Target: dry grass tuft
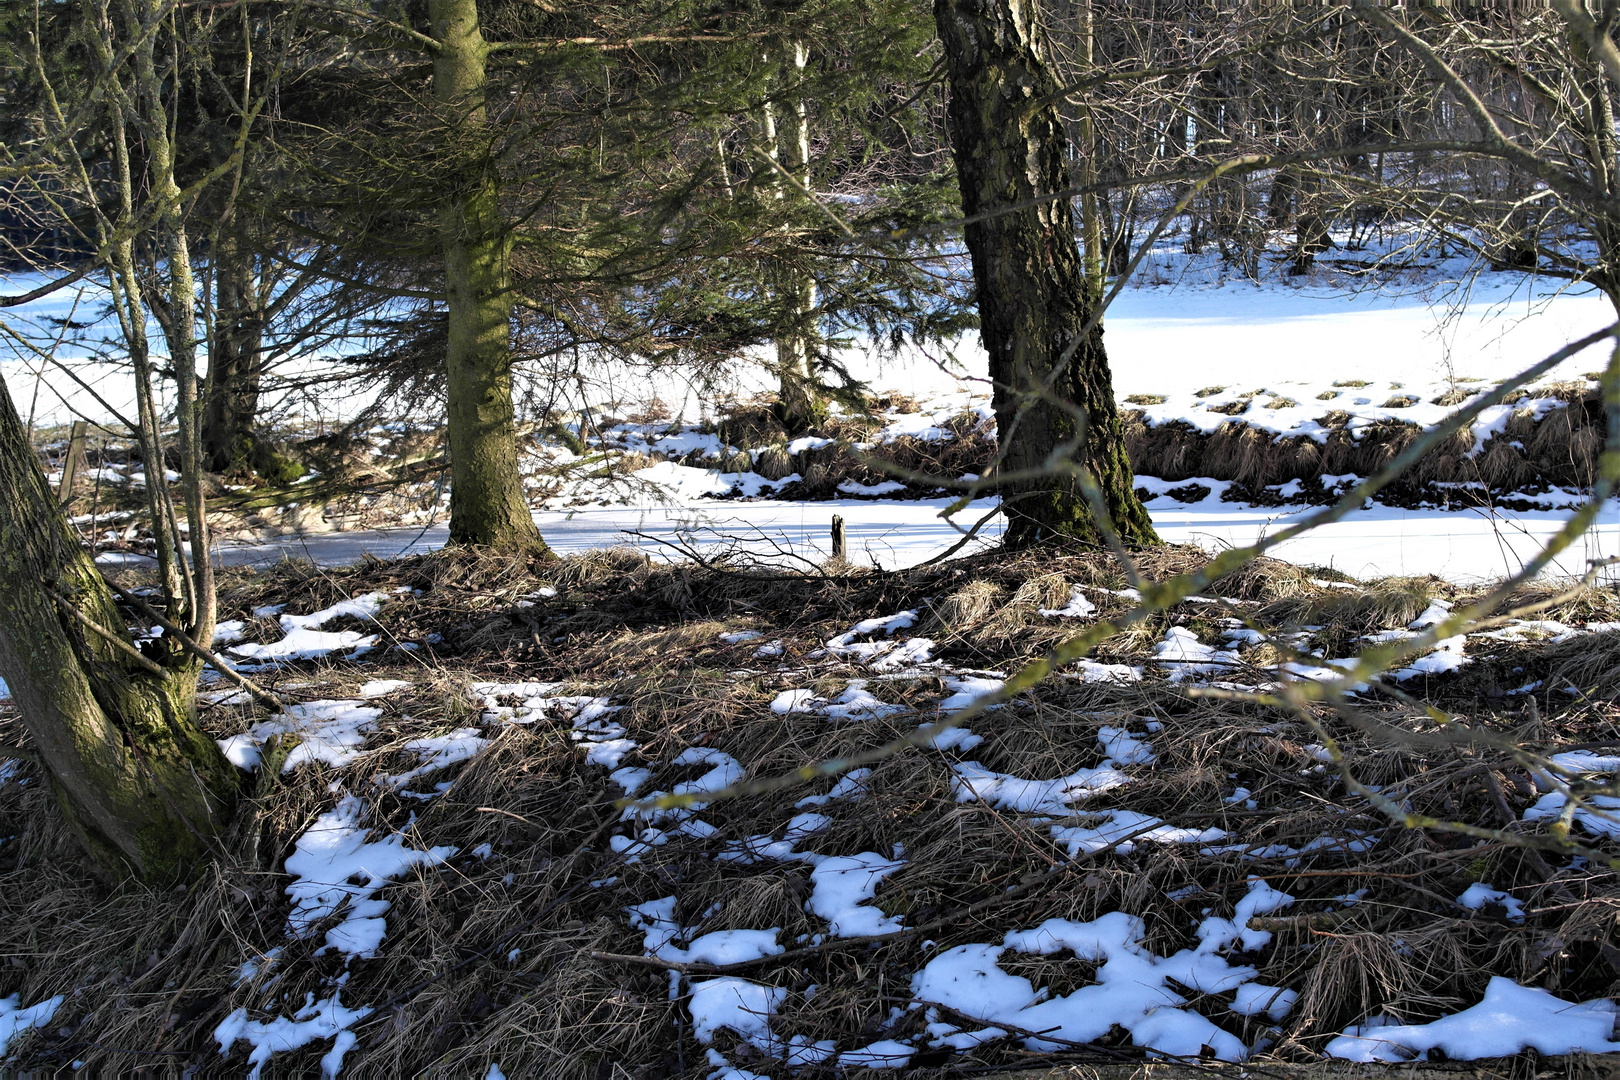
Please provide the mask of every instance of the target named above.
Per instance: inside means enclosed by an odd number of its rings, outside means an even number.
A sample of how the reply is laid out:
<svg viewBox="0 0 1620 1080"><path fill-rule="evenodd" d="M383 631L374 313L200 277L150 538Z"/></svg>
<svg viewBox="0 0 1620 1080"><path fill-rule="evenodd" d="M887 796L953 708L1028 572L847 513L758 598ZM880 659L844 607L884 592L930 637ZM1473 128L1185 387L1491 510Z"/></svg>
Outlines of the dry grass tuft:
<svg viewBox="0 0 1620 1080"><path fill-rule="evenodd" d="M386 585L420 589L384 613L385 632L436 630L445 644L369 664L296 665L285 674L309 696L343 697L363 679L402 676L416 685L388 700L369 755L343 771L312 767L256 785L226 858L178 893L94 885L31 765L1 787L0 904L0 996L70 994L52 1028L12 1040L21 1067L53 1072L79 1059L93 1075L247 1069L241 1044L222 1060L210 1032L238 1006L257 1019L289 1014L310 994L373 1006L346 1064L357 1075L479 1076L495 1061L510 1075L697 1079L713 1071L665 971L592 956L643 952L623 908L673 894L692 933L774 927L790 949L827 928L808 910L809 866L795 862L746 863L717 857L745 838L782 838L802 796L831 789L831 779L710 805L700 813L712 836L673 835L628 863L608 843L626 832L606 768L588 763L565 716L487 728L483 754L412 784L419 800L372 782L413 762L409 740L480 722L469 680L558 680L563 694L609 698L635 747L622 764L651 770L647 790L667 790L707 768L673 764L688 747L724 751L757 778L873 748L934 717L945 686L937 670L888 679L813 649L862 618L920 607L944 657L962 666L1006 670L1087 621L1040 617L1083 584L1103 617L1127 611L1124 570L1104 552L1003 552L897 573L792 572L738 564L667 566L622 550L523 565L457 552L330 573L289 566L232 580L229 606L296 597L294 611ZM872 901L908 932L851 948L837 943L738 974L785 990L777 1032L836 1041L840 1050L920 1031L921 1011L907 1013L912 976L942 950L1061 918L1089 920L1118 910L1143 920L1146 947L1161 956L1194 945L1193 928L1208 913L1229 917L1255 875L1298 899L1275 919L1272 943L1231 959L1302 995L1269 1061L1310 1061L1345 1026L1380 1011L1419 1023L1475 1002L1493 973L1581 1000L1615 991L1620 885L1601 862L1579 867L1471 837L1390 827L1318 759L1318 735L1296 715L1251 701L1211 699L1157 679L1113 686L1056 677L969 725L984 741L964 755L914 747L877 763L862 798L818 805L828 828L797 843L800 852L904 854ZM388 937L378 958L348 962L286 937L285 857L313 819L333 805L333 785L365 799L375 830L459 850L446 867L420 870L386 887ZM1442 738L1430 714L1372 691L1360 698L1361 723L1316 713L1350 756L1357 776L1426 816L1492 826L1516 821L1539 794L1522 765L1481 740ZM1214 641L1231 609L1269 629L1321 625L1316 645L1407 624L1436 596L1464 599L1435 579L1387 579L1349 590L1329 587L1331 573L1262 559L1204 590L1251 607L1186 603L1111 643L1107 656L1139 663L1170 624ZM1406 687L1464 719L1469 734L1504 733L1540 749L1614 738L1615 706L1588 696L1494 697L1460 679ZM1048 822L959 798L952 767L962 756L1028 780L1049 780L1102 764L1101 727L1123 727L1152 741L1156 763L1122 766L1132 783L1078 801ZM1070 860L1050 829L1095 822L1116 808L1152 815L1180 828L1218 828L1248 853L1206 854L1200 844L1161 844ZM1585 690L1620 667L1620 635L1602 633L1557 646L1519 644L1504 665L1556 667ZM836 696L854 679L907 713L865 723L772 713L769 703L785 688ZM1001 965L1058 995L1095 982L1095 966L1069 955L1006 955ZM1556 599L1556 619L1605 622L1617 613L1613 590L1522 589L1509 606ZM1452 899L1481 879L1526 901L1526 923L1461 909ZM1156 581L1208 564L1198 549L1165 547L1139 553L1140 573ZM987 1070L1029 1063L1017 1045L995 1044L937 1066ZM1190 1008L1250 1040L1262 1032L1227 1012L1227 996L1188 994ZM784 641L785 656L768 662L718 636L744 627ZM219 737L263 717L254 707L206 708L203 722ZM272 1060L287 1075L316 1072L325 1042ZM714 1046L763 1075L787 1075L723 1033ZM1065 1060L1082 1063L1141 1051L1118 1039ZM239 982L239 964L280 946L276 968ZM1299 850L1324 839L1365 843L1357 855ZM0 713L0 745L22 741L15 719ZM1255 685L1275 675L1255 668L1230 676Z"/></svg>

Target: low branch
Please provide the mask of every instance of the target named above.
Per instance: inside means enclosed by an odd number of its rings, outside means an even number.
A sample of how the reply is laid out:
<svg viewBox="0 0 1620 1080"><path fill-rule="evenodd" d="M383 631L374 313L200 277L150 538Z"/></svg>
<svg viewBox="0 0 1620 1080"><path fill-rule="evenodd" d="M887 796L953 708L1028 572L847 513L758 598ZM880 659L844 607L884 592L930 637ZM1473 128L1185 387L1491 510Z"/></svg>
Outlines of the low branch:
<svg viewBox="0 0 1620 1080"><path fill-rule="evenodd" d="M279 708L288 703L286 699L258 685L239 673L226 661L213 651L201 645L176 624L158 612L142 598L109 581L108 585L122 599L164 629L165 633L173 636L182 646L215 668L224 677L263 702Z"/></svg>
<svg viewBox="0 0 1620 1080"><path fill-rule="evenodd" d="M51 594L61 608L83 626L99 636L109 644L149 672L161 679L168 679L170 672L142 653L132 644L117 634L101 626L84 613L71 600L52 589Z"/></svg>

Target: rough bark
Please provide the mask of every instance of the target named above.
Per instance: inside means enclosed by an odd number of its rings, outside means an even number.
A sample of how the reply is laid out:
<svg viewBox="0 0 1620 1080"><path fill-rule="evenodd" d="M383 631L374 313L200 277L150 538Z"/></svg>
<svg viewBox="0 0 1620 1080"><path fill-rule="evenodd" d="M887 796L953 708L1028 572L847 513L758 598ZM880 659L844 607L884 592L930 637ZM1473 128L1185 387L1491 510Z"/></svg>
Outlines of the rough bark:
<svg viewBox="0 0 1620 1080"><path fill-rule="evenodd" d="M1009 476L998 488L1007 516L1006 544L1016 548L1055 537L1096 544L1102 537L1075 475L1051 467L1054 452L1079 443L1070 459L1090 468L1119 537L1129 545L1158 542L1151 521L1135 493L1100 325L1080 339L1093 310L1068 198L1042 198L1068 187L1061 122L1054 106L1031 106L1031 101L1055 99L1057 86L1045 61L1035 10L1028 0L935 0L935 19L944 46L951 93L949 121L976 287L983 341L988 354L1001 449L999 472ZM1073 344L1068 363L1058 364Z"/></svg>
<svg viewBox="0 0 1620 1080"><path fill-rule="evenodd" d="M519 468L511 385L509 240L500 217L498 179L488 153L487 122L483 99L488 46L481 34L476 0L431 0L428 11L439 48L434 57L434 97L456 137L457 151L467 158L443 199L439 213L448 309L447 374L447 421L452 481L450 540L455 543L540 552L547 550L523 497Z"/></svg>
<svg viewBox="0 0 1620 1080"><path fill-rule="evenodd" d="M211 471L236 478L258 471L264 458L259 446L255 423L262 378L262 346L264 319L250 259L232 233L223 229L215 244L213 254L215 285L215 327L209 355L201 435L204 460Z"/></svg>
<svg viewBox="0 0 1620 1080"><path fill-rule="evenodd" d="M0 592L0 668L64 814L105 876L116 879L133 874L151 882L173 879L216 846L216 838L230 818L238 789L237 771L196 724L194 695L199 663L160 639L146 653L166 673L160 676L89 627L73 611L133 649L108 588L55 504L9 395L0 388Z"/></svg>

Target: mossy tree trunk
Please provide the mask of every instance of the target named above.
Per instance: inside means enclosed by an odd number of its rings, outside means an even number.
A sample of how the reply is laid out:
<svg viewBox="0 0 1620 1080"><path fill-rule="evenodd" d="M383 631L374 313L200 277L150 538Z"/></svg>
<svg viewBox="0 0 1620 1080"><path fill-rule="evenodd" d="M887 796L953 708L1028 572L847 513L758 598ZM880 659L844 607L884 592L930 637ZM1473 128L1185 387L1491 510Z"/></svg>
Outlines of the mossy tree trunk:
<svg viewBox="0 0 1620 1080"><path fill-rule="evenodd" d="M1077 243L1070 198L1045 198L1069 187L1061 122L1052 101L1058 88L1045 61L1036 10L1028 0L935 0L935 19L944 46L951 94L948 116L972 264L1001 445L998 472L1008 477L998 488L1007 518L1006 545L1017 548L1055 537L1096 544L1102 536L1070 464L1076 461L1091 470L1119 537L1129 545L1158 542L1149 516L1136 495L1099 324L1080 339L1094 309Z"/></svg>
<svg viewBox="0 0 1620 1080"><path fill-rule="evenodd" d="M430 0L429 14L438 48L434 61L433 92L461 159L438 211L445 274L449 332L446 353L448 438L452 481L450 539L455 543L537 552L547 550L523 497L514 420L510 336L512 305L509 268L509 238L501 219L498 182L484 100L488 44L482 37L476 0Z"/></svg>
<svg viewBox="0 0 1620 1080"><path fill-rule="evenodd" d="M143 665L106 585L55 502L8 393L0 388L0 595L0 667L53 790L67 818L104 874L113 880L134 874L148 881L172 880L212 848L234 809L238 772L196 724L194 694L200 662L161 638L147 646Z"/></svg>

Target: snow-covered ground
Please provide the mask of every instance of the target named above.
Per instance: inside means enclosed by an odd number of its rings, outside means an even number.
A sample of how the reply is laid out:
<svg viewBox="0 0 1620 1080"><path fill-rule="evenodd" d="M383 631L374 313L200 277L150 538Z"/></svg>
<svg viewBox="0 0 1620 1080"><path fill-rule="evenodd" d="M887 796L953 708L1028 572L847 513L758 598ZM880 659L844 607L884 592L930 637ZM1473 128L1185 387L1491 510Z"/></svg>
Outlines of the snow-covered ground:
<svg viewBox="0 0 1620 1080"><path fill-rule="evenodd" d="M1567 283L1488 273L1469 285L1461 261L1435 269L1424 282L1358 289L1307 279L1257 283L1226 277L1169 250L1149 259L1134 284L1123 290L1108 311L1105 334L1118 395L1186 393L1215 384L1286 393L1291 387L1353 378L1379 384L1503 378L1614 319L1612 308L1596 291L1567 290ZM87 341L110 330L96 289L62 294L6 312L7 319L91 384L116 410L133 415L132 392L114 349L94 348ZM843 356L853 375L876 388L932 397L962 389L962 377L982 388L987 361L974 333L936 356L912 349L882 362L870 348L853 347ZM743 365L718 387L695 387L678 374L604 366L591 374L591 404L643 401L655 394L688 420L697 420L721 393L747 394L771 386L762 365ZM65 422L77 413L97 422L111 419L107 409L61 373L13 343L0 348L0 373L25 419L40 425ZM369 399L322 394L297 404L294 415L337 421ZM80 343L59 339L53 318L95 324ZM0 292L15 293L38 283L34 278L0 279ZM1569 375L1594 369L1589 361L1566 364Z"/></svg>
<svg viewBox="0 0 1620 1080"><path fill-rule="evenodd" d="M845 518L851 561L891 568L908 567L942 554L964 537L961 529L938 518L947 500L893 501L861 500L803 503L765 501L692 503L680 506L598 507L535 513L536 520L550 545L562 555L622 544L641 547L654 557L677 557L687 549L710 555L734 549L779 562L822 561L830 554L831 516ZM1517 571L1561 525L1567 514L1551 511L1504 512L1413 510L1376 506L1281 545L1272 553L1303 565L1330 567L1359 578L1432 574L1459 583L1504 577ZM447 542L447 525L312 534L219 548L225 565L267 565L287 556L333 565L353 564L365 553L384 558L433 550ZM1257 508L1222 502L1213 496L1188 507L1167 498L1154 499L1149 509L1163 539L1212 549L1249 544L1290 524L1316 508ZM1558 561L1553 573L1576 577L1587 569L1587 560L1620 555L1620 508L1610 506L1587 537ZM991 520L961 553L976 551L1000 535L1000 518ZM963 530L982 518L993 504L981 499L955 517Z"/></svg>
<svg viewBox="0 0 1620 1080"><path fill-rule="evenodd" d="M1223 422L1233 394L1255 398L1243 420L1261 426L1312 427L1313 410L1361 408L1426 423L1445 410L1428 402L1434 388L1463 383L1470 390L1519 370L1614 317L1606 301L1594 292L1558 292L1560 283L1489 273L1464 286L1461 264L1431 272L1426 283L1350 291L1325 283L1231 281L1169 252L1153 256L1108 312L1107 335L1118 396L1168 398L1146 408L1151 423L1172 412L1197 426ZM680 482L616 506L620 493L583 500L594 505L536 512L544 534L562 553L625 542L668 555L684 542L711 552L743 540L756 555L824 559L832 514L849 523L852 559L898 568L936 556L961 539L960 529L983 516L984 502L958 516L956 526L937 519L944 501L718 502L707 490L729 486L725 475L663 464ZM1461 582L1511 573L1562 518L1551 512L1413 511L1376 506L1277 550L1276 554L1305 564L1328 565L1356 576L1431 573ZM1264 509L1211 498L1189 506L1161 496L1149 507L1165 539L1211 547L1245 544L1294 520L1303 508ZM965 400L964 389L983 393L984 356L972 334L943 365L915 350L883 363L858 348L850 356L855 375L916 397ZM354 561L362 551L384 556L437 547L447 534L442 522L406 529L314 535L225 548L226 563L269 561L289 553L332 564ZM70 419L75 411L101 421L109 411L36 356L0 357L0 371L20 410L40 424ZM690 421L711 402L674 377L649 382L644 373L602 371L592 395L603 402L656 393ZM94 323L101 315L99 298L89 290L78 297L64 293L8 314L31 322L47 346L57 317ZM74 366L115 408L128 412L127 378L116 366L87 359L97 350L63 340L50 351ZM1620 518L1611 510L1581 548L1560 562L1559 571L1578 574L1587 559L1620 553ZM729 389L741 393L764 387L763 371L742 366ZM1549 377L1574 379L1601 365L1591 351ZM1402 387L1418 396L1405 410L1384 407ZM1371 384L1322 401L1332 384ZM328 403L327 419L339 419L347 406ZM991 521L981 535L992 540L1001 526ZM1225 391L1194 398L1213 386ZM30 284L18 278L6 291Z"/></svg>

